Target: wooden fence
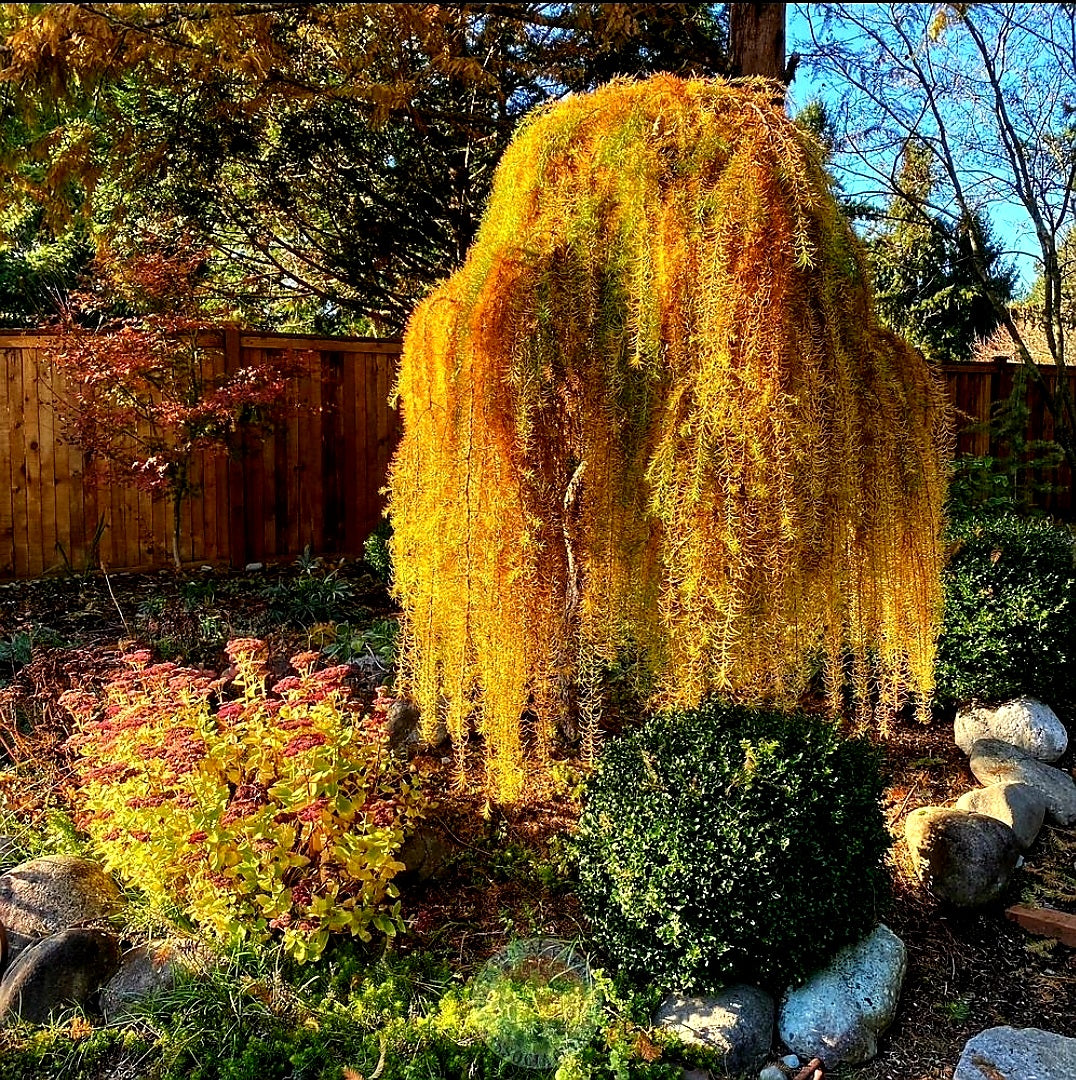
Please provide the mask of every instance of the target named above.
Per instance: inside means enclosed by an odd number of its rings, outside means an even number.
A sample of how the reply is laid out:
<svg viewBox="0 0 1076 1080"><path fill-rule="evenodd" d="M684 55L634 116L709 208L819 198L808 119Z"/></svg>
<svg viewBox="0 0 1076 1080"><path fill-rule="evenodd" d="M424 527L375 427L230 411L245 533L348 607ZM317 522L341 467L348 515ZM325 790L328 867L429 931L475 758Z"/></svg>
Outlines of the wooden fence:
<svg viewBox="0 0 1076 1080"><path fill-rule="evenodd" d="M224 374L253 363L305 352L315 357L302 376L289 381L279 420L267 436L248 436L240 456L203 455L194 462L195 494L185 502L180 553L186 563L242 566L248 562L295 558L308 546L316 553L356 555L381 516L387 467L398 436L397 414L387 404L400 347L394 340L330 339L224 331L212 355ZM48 361L48 336L0 333L0 578L32 577L69 565L78 569L100 562L111 569L152 569L170 563L171 513L165 498L104 481L101 465L87 465L78 447L65 440L53 400L65 391ZM994 404L1007 398L1013 384L1014 365L971 363L946 366L941 372L956 411L959 453L987 454L993 450L988 432L966 430L989 417ZM1028 439L1050 439L1053 427L1039 390L1030 388ZM1060 490L1047 498L1047 508L1062 516L1073 516L1069 471L1063 467L1055 478Z"/></svg>
<svg viewBox="0 0 1076 1080"><path fill-rule="evenodd" d="M226 331L210 347L204 375L228 373L251 364L308 353L303 375L289 380L279 419L267 435L246 435L241 455L200 454L193 463L194 495L184 502L180 552L185 562L241 566L248 562L293 558L308 546L317 553L357 554L381 515L387 466L397 439L397 416L388 403L400 343L353 339L332 340ZM171 507L163 497L103 480L103 466L85 461L78 447L65 440L55 400L67 394L61 378L48 361L48 336L0 333L0 578L33 577L68 564L77 569L100 562L111 569L148 569L169 565L171 554Z"/></svg>
<svg viewBox="0 0 1076 1080"><path fill-rule="evenodd" d="M954 407L957 437L956 454L999 455L999 448L984 424L992 415L996 405L1008 400L1019 365L1001 357L997 363L969 363L945 365L941 370L947 392ZM1053 489L1035 496L1036 505L1067 521L1076 518L1076 504L1073 500L1071 471L1066 464L1057 468L1036 473L1035 480ZM1052 440L1054 432L1053 420L1045 404L1043 390L1029 382L1026 399L1029 413L1026 435L1027 440ZM1044 365L1041 370L1052 388L1056 383L1056 368ZM1076 370L1069 368L1066 373L1071 391L1076 396Z"/></svg>

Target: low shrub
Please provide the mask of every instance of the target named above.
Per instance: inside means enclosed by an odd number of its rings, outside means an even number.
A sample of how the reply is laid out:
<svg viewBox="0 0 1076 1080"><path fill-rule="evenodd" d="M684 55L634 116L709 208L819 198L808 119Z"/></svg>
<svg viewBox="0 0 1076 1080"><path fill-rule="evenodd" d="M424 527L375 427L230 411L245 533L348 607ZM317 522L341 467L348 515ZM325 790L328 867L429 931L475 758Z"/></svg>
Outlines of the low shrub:
<svg viewBox="0 0 1076 1080"><path fill-rule="evenodd" d="M286 950L300 962L320 955L331 932L346 931L368 940L373 930L392 935L400 925L392 878L403 866L396 858L406 833L425 808L410 773L389 754L382 717L364 717L350 706L341 683L346 666L314 671L315 652L291 660L298 672L267 690L262 642L245 638L228 644L243 696L211 707L222 682L211 673L151 663L146 651L127 656L129 670L106 685L104 710L92 695L70 691L62 700L80 721L73 743L79 754L81 818L106 866L164 910L177 906L225 941L257 940L280 930Z"/></svg>
<svg viewBox="0 0 1076 1080"><path fill-rule="evenodd" d="M326 655L337 662L352 662L368 667L373 660L374 667L385 673L393 672L398 661L399 639L399 621L391 618L380 618L363 625L342 622L333 624L323 624L313 627L311 631L319 631L320 645Z"/></svg>
<svg viewBox="0 0 1076 1080"><path fill-rule="evenodd" d="M575 843L581 899L595 942L626 975L685 990L712 988L739 979L776 987L805 978L839 947L864 935L874 926L887 890L882 858L890 842L880 806L882 786L877 752L863 739L844 739L833 725L818 718L708 702L693 712L651 719L639 731L606 744L586 791Z"/></svg>
<svg viewBox="0 0 1076 1080"><path fill-rule="evenodd" d="M267 585L261 590L262 598L268 602L272 614L282 621L305 626L342 619L354 608L355 592L350 582L340 574L338 568L326 567L321 559L307 555L295 561L298 573Z"/></svg>
<svg viewBox="0 0 1076 1080"><path fill-rule="evenodd" d="M1066 528L1041 519L1026 520L1009 513L996 516L979 516L956 521L949 527L952 550L944 575L945 610L936 668L937 690L940 699L998 701L1024 693L1039 697L1055 707L1071 708L1076 701L1076 579L1072 533Z"/></svg>

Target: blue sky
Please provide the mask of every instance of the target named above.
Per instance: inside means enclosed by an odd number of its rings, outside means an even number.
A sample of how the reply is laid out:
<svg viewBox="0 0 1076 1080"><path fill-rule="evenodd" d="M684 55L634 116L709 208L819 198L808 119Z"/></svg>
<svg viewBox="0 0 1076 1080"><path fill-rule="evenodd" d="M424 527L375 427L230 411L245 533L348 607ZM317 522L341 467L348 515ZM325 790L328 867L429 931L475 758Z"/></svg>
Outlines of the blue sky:
<svg viewBox="0 0 1076 1080"><path fill-rule="evenodd" d="M807 65L800 65L789 91L789 110L792 115L813 99L819 98L826 104L834 105L841 95L842 87L835 74L828 75L812 72ZM1018 204L996 205L991 206L990 216L997 238L1005 248L1015 252L1028 249L1027 214ZM788 9L787 38L787 52L807 52L810 46L810 35L804 10L815 5L789 4ZM1034 259L1027 255L1012 254L1011 258L1019 273L1022 285L1028 286L1036 275ZM863 183L842 170L837 163L834 170L845 189L851 193L864 191Z"/></svg>

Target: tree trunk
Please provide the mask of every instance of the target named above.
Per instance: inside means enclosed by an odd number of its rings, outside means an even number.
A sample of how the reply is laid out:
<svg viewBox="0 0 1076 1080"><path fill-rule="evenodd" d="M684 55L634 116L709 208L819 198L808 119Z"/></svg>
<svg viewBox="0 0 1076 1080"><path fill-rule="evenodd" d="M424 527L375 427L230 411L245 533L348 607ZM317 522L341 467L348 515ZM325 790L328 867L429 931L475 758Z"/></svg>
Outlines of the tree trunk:
<svg viewBox="0 0 1076 1080"><path fill-rule="evenodd" d="M759 76L786 83L785 35L786 3L730 3L729 8L730 42L730 77Z"/></svg>

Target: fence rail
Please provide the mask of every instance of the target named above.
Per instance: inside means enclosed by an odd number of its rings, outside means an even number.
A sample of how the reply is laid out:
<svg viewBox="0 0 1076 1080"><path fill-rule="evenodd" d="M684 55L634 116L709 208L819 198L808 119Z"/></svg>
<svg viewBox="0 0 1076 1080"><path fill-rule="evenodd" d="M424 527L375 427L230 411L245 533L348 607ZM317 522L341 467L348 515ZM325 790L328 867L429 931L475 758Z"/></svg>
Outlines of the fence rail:
<svg viewBox="0 0 1076 1080"><path fill-rule="evenodd" d="M290 335L251 334L230 330L208 339L204 375L226 374L252 364L308 354L302 375L289 380L279 418L267 434L245 434L239 456L200 453L191 465L195 494L184 500L180 553L185 562L236 565L298 556L306 546L319 553L356 554L381 517L386 470L398 435L397 415L387 404L400 343L380 340L328 340ZM48 335L0 334L0 578L30 578L69 564L78 570L99 561L111 569L145 570L169 565L171 548L171 509L164 497L106 481L102 464L86 461L79 448L66 440L55 403L67 394L62 377L50 363Z"/></svg>
<svg viewBox="0 0 1076 1080"><path fill-rule="evenodd" d="M184 562L240 566L248 562L294 558L308 546L316 553L358 555L365 538L380 520L388 464L398 436L398 419L388 400L401 344L390 340L314 338L294 335L246 333L224 330L208 354L220 373L300 353L315 356L302 375L289 381L279 419L267 435L247 435L241 456L201 454L193 464L195 493L185 501L180 551ZM106 481L100 464L87 463L78 447L66 441L53 401L64 393L60 375L50 366L47 334L0 333L0 579L34 577L69 564L78 569L101 562L111 569L146 570L170 564L171 513L164 497ZM1015 365L972 363L945 366L940 373L955 409L958 453L986 454L992 450L989 432L974 430L1011 391ZM1028 439L1051 439L1053 425L1038 388L1030 387ZM1071 476L1063 466L1055 479L1059 489L1045 498L1046 508L1061 516L1072 517Z"/></svg>

